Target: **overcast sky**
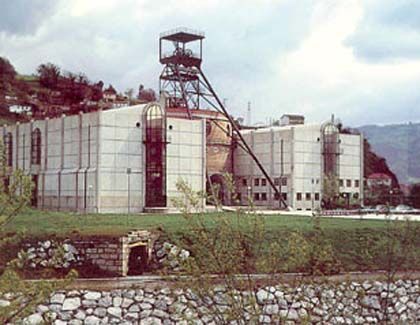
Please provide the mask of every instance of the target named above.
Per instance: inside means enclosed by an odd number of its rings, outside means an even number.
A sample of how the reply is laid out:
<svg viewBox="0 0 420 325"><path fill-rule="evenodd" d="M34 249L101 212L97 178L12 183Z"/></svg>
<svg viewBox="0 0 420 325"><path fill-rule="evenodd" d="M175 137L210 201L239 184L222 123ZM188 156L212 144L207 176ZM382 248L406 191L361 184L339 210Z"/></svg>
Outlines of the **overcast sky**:
<svg viewBox="0 0 420 325"><path fill-rule="evenodd" d="M247 102L252 101L252 122L264 121L269 117L277 118L284 113L300 113L313 122L324 120L333 113L341 118L345 124L355 126L371 123L385 124L420 120L420 0L190 0L0 0L0 55L8 58L20 73L32 74L40 63L51 62L58 64L63 70L86 73L92 81L103 80L106 84L111 83L121 92L130 87L137 88L140 82L157 90L161 67L158 61L158 33L180 26L201 30L206 33L203 69L221 97L226 98L228 107L234 115L246 117Z"/></svg>

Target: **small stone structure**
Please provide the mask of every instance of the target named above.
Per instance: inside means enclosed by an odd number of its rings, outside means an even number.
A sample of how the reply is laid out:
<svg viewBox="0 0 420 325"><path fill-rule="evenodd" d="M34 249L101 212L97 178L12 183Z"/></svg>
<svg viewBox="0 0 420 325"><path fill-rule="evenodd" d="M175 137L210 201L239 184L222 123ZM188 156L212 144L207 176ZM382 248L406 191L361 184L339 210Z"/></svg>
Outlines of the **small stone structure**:
<svg viewBox="0 0 420 325"><path fill-rule="evenodd" d="M157 237L158 236L146 230L130 231L126 236L118 238L90 238L86 239L82 238L73 240L72 242L76 248L85 259L93 264L106 271L109 271L120 276L127 276L129 272L129 263L131 251L140 246L144 249L147 260L143 260L142 263L147 263L151 256L153 247L153 244Z"/></svg>
<svg viewBox="0 0 420 325"><path fill-rule="evenodd" d="M279 285L261 288L255 292L257 315L257 321L252 323L267 324L335 324L367 324L384 323L386 319L391 324L418 324L420 320L420 310L419 279L415 280L400 280L389 283L377 281L351 282L315 284L303 284L299 286ZM210 296L200 298L189 290L149 287L131 289L104 291L75 290L57 292L51 296L50 300L37 307L35 312L26 319L27 324L40 324L41 320L48 319L54 324L90 325L109 324L219 324L229 312L229 301L231 297L222 286L218 286ZM249 292L236 291L233 295L242 297L249 296ZM244 308L244 318L248 320L251 315L250 309ZM0 308L7 305L8 301L0 296Z"/></svg>
<svg viewBox="0 0 420 325"><path fill-rule="evenodd" d="M142 259L136 258L140 262L131 266L134 267L140 267L143 271L151 259L154 243L158 235L146 230L130 231L126 236L120 237L106 237L92 236L67 239L61 242L56 240L39 241L38 243L25 245L27 247L19 253L18 258L22 260L22 265L26 267L28 266L32 268L41 267L67 268L76 267L88 263L95 265L103 270L119 276L124 276L128 275L130 267L130 256L137 251L142 253Z"/></svg>

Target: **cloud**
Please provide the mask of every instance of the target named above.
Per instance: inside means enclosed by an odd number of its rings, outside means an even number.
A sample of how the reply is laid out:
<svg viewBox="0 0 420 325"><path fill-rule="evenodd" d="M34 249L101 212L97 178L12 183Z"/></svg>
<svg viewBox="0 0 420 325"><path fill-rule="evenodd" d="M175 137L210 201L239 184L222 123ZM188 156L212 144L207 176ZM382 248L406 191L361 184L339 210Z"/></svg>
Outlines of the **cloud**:
<svg viewBox="0 0 420 325"><path fill-rule="evenodd" d="M0 33L2 32L13 35L34 34L43 21L47 20L48 16L54 11L59 1L55 0L0 0Z"/></svg>
<svg viewBox="0 0 420 325"><path fill-rule="evenodd" d="M368 1L366 8L366 14L353 35L345 42L354 48L355 53L358 58L369 61L373 63L388 60L402 60L420 58L420 2L416 0L403 0L399 1L383 0L377 0L373 1Z"/></svg>
<svg viewBox="0 0 420 325"><path fill-rule="evenodd" d="M359 60L354 50L346 41L356 31L366 12L362 1L350 1L342 2L326 1L317 4L311 17L312 23L309 34L298 49L285 55L279 55L274 64L274 72L272 78L267 83L272 90L265 92L271 95L266 99L267 103L277 102L279 110L295 113L304 113L311 121L318 121L325 120L333 113L343 119L346 124L356 125L375 122L384 123L416 119L420 119L420 104L417 86L420 81L420 60L397 62L383 62L373 64Z"/></svg>
<svg viewBox="0 0 420 325"><path fill-rule="evenodd" d="M127 88L137 88L140 83L158 90L158 79L162 68L158 61L158 39L161 32L182 26L205 31L203 69L221 98L226 98L230 112L237 116L246 116L247 101L252 101L253 122L264 121L269 117L279 118L283 113L304 113L309 121L323 121L333 113L341 117L346 124L357 125L374 122L386 123L398 120L420 120L420 104L418 86L420 79L420 59L416 50L420 43L417 6L409 7L415 1L361 0L336 1L332 0L241 0L169 0L165 1L137 0L101 0L29 1L7 1L6 11L16 13L9 18L8 23L0 21L0 55L8 57L19 72L31 74L40 63L54 62L66 70L86 73L93 81L102 80L115 86L122 92ZM22 6L31 3L25 9L29 20L23 22Z"/></svg>

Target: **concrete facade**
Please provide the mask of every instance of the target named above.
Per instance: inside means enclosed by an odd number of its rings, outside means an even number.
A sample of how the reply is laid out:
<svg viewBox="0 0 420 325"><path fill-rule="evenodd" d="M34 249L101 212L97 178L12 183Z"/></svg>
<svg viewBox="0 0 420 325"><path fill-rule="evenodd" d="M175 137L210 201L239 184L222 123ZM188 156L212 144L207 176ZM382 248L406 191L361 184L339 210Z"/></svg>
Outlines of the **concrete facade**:
<svg viewBox="0 0 420 325"><path fill-rule="evenodd" d="M309 210L321 207L324 177L323 167L324 161L322 142L322 125L290 125L286 126L265 128L241 131L244 137L282 194L283 198L290 207L299 210ZM340 181L340 192L350 199L361 200L363 193L363 140L361 135L345 134L338 134L339 151L337 155L338 177ZM246 204L251 197L255 205L260 206L279 207L279 199L275 197L274 193L267 180L247 153L239 147L235 150L234 159L234 173L238 192L241 204Z"/></svg>
<svg viewBox="0 0 420 325"><path fill-rule="evenodd" d="M145 188L145 171L144 114L149 105L160 105L155 103L147 105L140 105L76 115L52 119L38 120L27 123L0 127L1 142L11 135L13 158L9 169L21 169L32 176L37 189L34 199L34 205L39 208L68 211L111 213L142 212L145 207L145 192L155 190ZM176 196L175 183L181 178L189 182L193 189L199 191L205 190L205 121L168 118L166 122L167 131L166 158L166 174L167 206L171 206L171 199ZM31 159L34 149L32 137L37 128L40 132L40 160Z"/></svg>
<svg viewBox="0 0 420 325"><path fill-rule="evenodd" d="M249 155L238 146L232 146L230 125L225 121L214 122L215 117L205 111L192 119L164 111L158 103L146 104L51 119L39 120L0 128L0 135L5 143L11 169L21 169L31 176L36 186L33 205L39 208L86 213L141 213L147 208L172 208L172 200L179 195L175 184L181 179L189 183L193 190L205 192L207 182L223 184L222 172L233 173L241 204L248 204L248 198L252 198L255 205L275 208L280 206L279 201L267 180ZM349 203L363 200L363 139L361 135L339 133L333 123L329 122L321 125L289 125L240 131L280 191L288 206L300 210L308 210L321 207L325 170L325 148L326 130L335 130L333 163L334 173L339 180L340 192ZM163 115L161 127L164 156L162 171L158 170L157 184L148 167L160 160L147 160L148 141L146 136L148 128L147 111L151 108L157 108ZM160 193L165 197L154 205L150 203L151 194ZM38 133L39 141L33 135Z"/></svg>

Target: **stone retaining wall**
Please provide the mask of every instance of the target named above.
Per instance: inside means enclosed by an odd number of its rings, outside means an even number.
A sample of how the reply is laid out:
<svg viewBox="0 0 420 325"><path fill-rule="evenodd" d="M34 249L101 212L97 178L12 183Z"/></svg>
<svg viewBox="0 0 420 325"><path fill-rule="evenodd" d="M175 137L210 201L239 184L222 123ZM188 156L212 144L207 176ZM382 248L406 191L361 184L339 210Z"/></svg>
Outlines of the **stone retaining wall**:
<svg viewBox="0 0 420 325"><path fill-rule="evenodd" d="M234 293L233 300L246 302L241 312L244 318L244 323L265 324L300 324L304 323L315 324L371 324L388 322L394 324L418 324L420 320L420 311L419 280L399 280L389 284L377 281L351 282L315 284L304 284L297 286L280 285L260 288L254 293L239 291ZM48 302L37 307L36 312L26 319L27 324L37 324L47 319L56 325L133 324L219 324L223 322L223 317L227 318L231 311L231 297L222 286L216 286L212 293L205 297L199 297L189 290L162 288L143 288L106 291L97 291L77 290L55 293ZM0 306L7 305L7 300L3 298L0 302ZM256 316L256 322L250 321ZM237 321L231 324L241 324Z"/></svg>

